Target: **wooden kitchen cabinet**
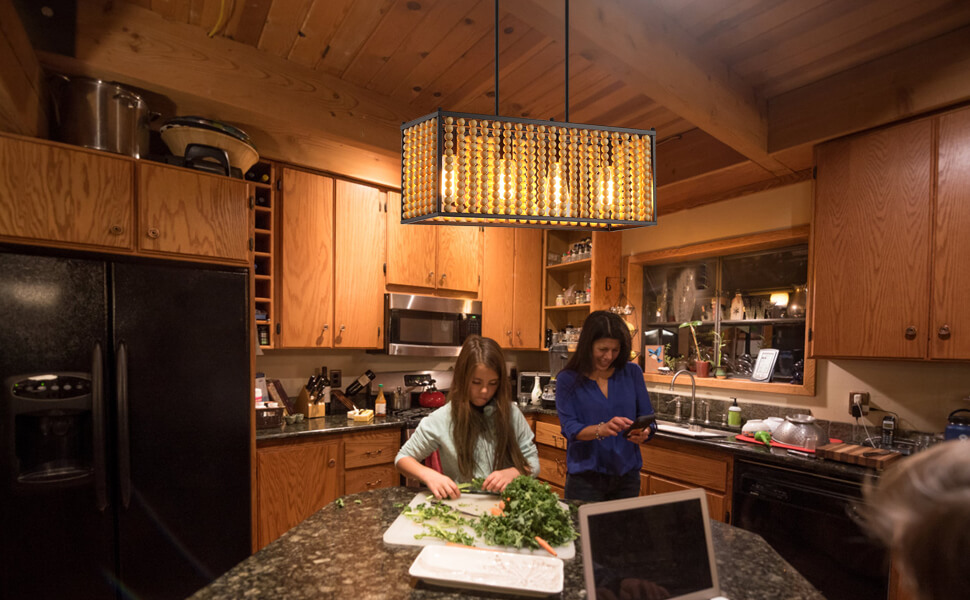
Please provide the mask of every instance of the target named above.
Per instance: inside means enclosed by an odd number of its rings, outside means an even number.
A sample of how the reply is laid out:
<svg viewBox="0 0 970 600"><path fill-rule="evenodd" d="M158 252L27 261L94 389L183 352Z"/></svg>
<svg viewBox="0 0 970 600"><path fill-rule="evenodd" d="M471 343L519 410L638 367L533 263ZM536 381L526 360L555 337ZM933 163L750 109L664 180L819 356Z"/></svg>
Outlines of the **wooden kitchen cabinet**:
<svg viewBox="0 0 970 600"><path fill-rule="evenodd" d="M401 225L401 198L399 193L387 192L387 236L386 285L391 286L400 286L455 293L477 294L481 283L483 234L480 227L471 226L423 225ZM423 290L413 290L419 294Z"/></svg>
<svg viewBox="0 0 970 600"><path fill-rule="evenodd" d="M353 434L347 437L344 449L345 493L349 494L387 487L399 486L400 477L393 463L400 446L401 432L397 429L381 429L370 432Z"/></svg>
<svg viewBox="0 0 970 600"><path fill-rule="evenodd" d="M323 438L315 440L295 443L288 443L257 448L257 550L268 544L327 504L343 495L341 474L340 439Z"/></svg>
<svg viewBox="0 0 970 600"><path fill-rule="evenodd" d="M336 181L336 205L334 239L334 324L337 328L333 335L333 347L338 348L383 348L384 284L383 266L380 257L384 256L385 232L384 194L373 187L341 180Z"/></svg>
<svg viewBox="0 0 970 600"><path fill-rule="evenodd" d="M664 438L655 437L649 442L640 447L643 464L641 479L641 494L654 494L699 487L705 489L711 518L729 523L733 472L733 459L732 454Z"/></svg>
<svg viewBox="0 0 970 600"><path fill-rule="evenodd" d="M132 250L134 221L133 184L133 160L114 155L3 134L0 138L0 238L17 243L35 243L114 250Z"/></svg>
<svg viewBox="0 0 970 600"><path fill-rule="evenodd" d="M137 170L138 210L139 214L138 249L144 252L192 256L204 259L222 259L248 264L250 255L251 221L248 184L241 180L157 164L138 162Z"/></svg>
<svg viewBox="0 0 970 600"><path fill-rule="evenodd" d="M332 178L284 167L282 175L283 193L280 204L281 231L279 231L281 253L278 308L279 314L280 348L330 348L333 344L333 252L334 186Z"/></svg>
<svg viewBox="0 0 970 600"><path fill-rule="evenodd" d="M812 345L814 356L970 360L970 317L960 308L970 289L970 273L963 264L970 249L966 231L970 223L970 174L965 166L970 158L970 110L966 109L824 144L817 149L818 175L813 233L814 271Z"/></svg>
<svg viewBox="0 0 970 600"><path fill-rule="evenodd" d="M375 188L285 167L283 174L281 209L281 253L279 294L280 348L380 348L383 344L383 278L384 232L383 193Z"/></svg>
<svg viewBox="0 0 970 600"><path fill-rule="evenodd" d="M491 227L486 229L484 236L484 255L482 291L483 335L496 340L502 346L508 348L537 349L542 347L541 330L542 230Z"/></svg>

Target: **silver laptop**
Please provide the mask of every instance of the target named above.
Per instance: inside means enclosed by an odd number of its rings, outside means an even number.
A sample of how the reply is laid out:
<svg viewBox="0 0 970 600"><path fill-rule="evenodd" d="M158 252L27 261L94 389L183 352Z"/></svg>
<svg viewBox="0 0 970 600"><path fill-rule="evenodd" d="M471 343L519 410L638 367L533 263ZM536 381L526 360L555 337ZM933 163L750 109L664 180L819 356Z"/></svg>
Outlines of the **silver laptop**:
<svg viewBox="0 0 970 600"><path fill-rule="evenodd" d="M645 598L661 598L671 600L725 600L720 593L705 492L701 488L682 491L583 505L578 508L586 588L589 600L616 600L622 597Z"/></svg>

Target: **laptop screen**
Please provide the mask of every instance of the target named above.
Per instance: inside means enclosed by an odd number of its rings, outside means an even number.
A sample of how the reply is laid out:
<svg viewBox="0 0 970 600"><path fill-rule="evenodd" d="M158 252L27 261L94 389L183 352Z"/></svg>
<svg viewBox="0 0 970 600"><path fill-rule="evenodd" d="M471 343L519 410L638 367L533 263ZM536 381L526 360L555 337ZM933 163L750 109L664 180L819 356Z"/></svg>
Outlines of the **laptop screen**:
<svg viewBox="0 0 970 600"><path fill-rule="evenodd" d="M592 600L611 600L625 597L679 599L710 598L718 594L716 569L710 539L706 500L702 489L677 492L580 506L580 520L587 590Z"/></svg>

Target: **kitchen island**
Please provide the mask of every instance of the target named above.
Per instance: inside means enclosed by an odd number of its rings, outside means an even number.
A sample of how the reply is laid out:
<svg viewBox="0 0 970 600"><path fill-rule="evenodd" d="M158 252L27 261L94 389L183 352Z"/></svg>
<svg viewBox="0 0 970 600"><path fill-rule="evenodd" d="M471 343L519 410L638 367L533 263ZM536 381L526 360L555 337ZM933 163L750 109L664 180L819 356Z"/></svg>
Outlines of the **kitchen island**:
<svg viewBox="0 0 970 600"><path fill-rule="evenodd" d="M396 486L342 497L342 506L335 502L329 504L192 596L196 600L237 598L338 599L352 598L413 599L508 598L508 595L435 587L411 579L407 571L421 548L417 546L392 547L384 544L382 535L419 490ZM760 536L713 520L712 529L722 593L732 600L765 600L773 598L792 600L824 600L823 596L774 551ZM565 562L563 600L585 598L581 548L577 542L577 557Z"/></svg>

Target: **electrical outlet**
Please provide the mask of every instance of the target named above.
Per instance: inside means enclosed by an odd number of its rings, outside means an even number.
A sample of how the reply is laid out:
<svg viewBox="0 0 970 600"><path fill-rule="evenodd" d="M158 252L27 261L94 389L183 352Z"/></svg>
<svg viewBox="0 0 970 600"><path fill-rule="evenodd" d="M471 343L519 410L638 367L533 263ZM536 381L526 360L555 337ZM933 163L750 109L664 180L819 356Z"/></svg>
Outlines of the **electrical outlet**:
<svg viewBox="0 0 970 600"><path fill-rule="evenodd" d="M342 373L340 369L335 369L330 372L331 385L332 389L342 389Z"/></svg>
<svg viewBox="0 0 970 600"><path fill-rule="evenodd" d="M849 415L857 418L867 415L869 412L869 406L870 396L868 392L850 392L849 397Z"/></svg>

